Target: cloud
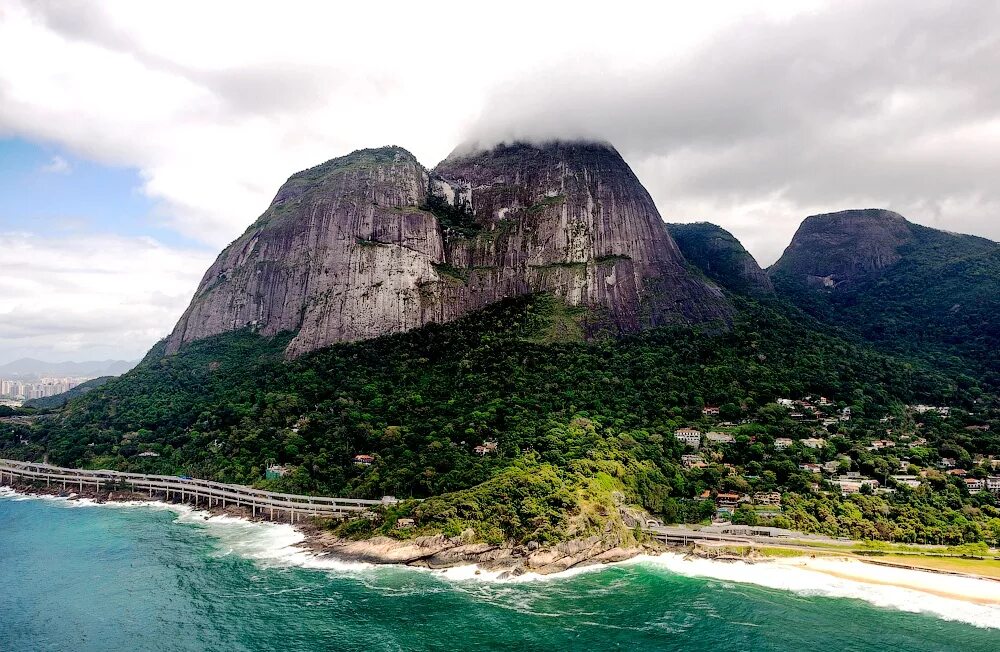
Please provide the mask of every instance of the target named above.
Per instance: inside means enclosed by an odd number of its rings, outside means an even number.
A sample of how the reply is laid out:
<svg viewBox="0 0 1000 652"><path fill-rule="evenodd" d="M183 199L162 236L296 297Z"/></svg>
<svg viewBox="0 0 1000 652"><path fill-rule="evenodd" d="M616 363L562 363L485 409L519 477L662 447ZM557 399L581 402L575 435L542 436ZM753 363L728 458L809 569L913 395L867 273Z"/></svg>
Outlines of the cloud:
<svg viewBox="0 0 1000 652"><path fill-rule="evenodd" d="M345 3L148 2L10 1L0 15L0 61L19 61L17 66L0 66L0 132L55 142L88 159L141 169L145 183L142 191L160 203L167 226L190 238L219 247L229 242L265 209L280 184L292 173L357 148L393 144L404 145L430 166L446 155L484 106L492 88L506 80L529 77L543 61L580 62L582 53L637 62L677 53L748 11L746 2L723 0L706 9L681 4L637 21L646 4L626 1L612 8L512 0L502 12L453 0L429 6L398 2ZM800 11L807 2L762 2L773 16Z"/></svg>
<svg viewBox="0 0 1000 652"><path fill-rule="evenodd" d="M61 156L55 155L50 161L50 162L40 167L40 172L48 174L67 174L71 172L72 168L68 161Z"/></svg>
<svg viewBox="0 0 1000 652"><path fill-rule="evenodd" d="M120 358L129 359L139 356L169 331L186 306L212 256L212 252L171 248L148 238L128 238L110 235L80 235L72 237L47 237L15 232L0 232L0 251L4 252L4 272L0 277L0 361L34 355L50 358L57 354L76 359Z"/></svg>
<svg viewBox="0 0 1000 652"><path fill-rule="evenodd" d="M599 58L547 68L494 89L468 137L482 141L596 136L612 141L633 165L668 221L712 220L727 226L766 264L776 259L805 215L845 208L875 206L892 208L923 224L1000 238L1000 187L993 180L1000 177L1000 50L1000 5L995 3L897 2L840 3L781 21L752 16L717 33L682 57L626 67Z"/></svg>
<svg viewBox="0 0 1000 652"><path fill-rule="evenodd" d="M711 220L731 230L764 265L774 261L806 215L851 207L888 207L927 225L1000 238L1000 39L1000 6L995 3L886 0L831 2L721 0L711 3L543 3L512 0L502 11L465 2L409 3L85 2L11 2L0 8L0 63L0 95L0 133L50 142L76 157L136 168L166 227L214 250L234 239L267 205L281 183L293 172L361 147L402 144L431 166L464 139L588 137L610 140L629 161L668 221ZM170 249L149 240L81 235L79 242L7 233L22 254L15 277L0 277L0 348L57 346L88 350L120 346L138 351L171 328L211 257L201 250Z"/></svg>

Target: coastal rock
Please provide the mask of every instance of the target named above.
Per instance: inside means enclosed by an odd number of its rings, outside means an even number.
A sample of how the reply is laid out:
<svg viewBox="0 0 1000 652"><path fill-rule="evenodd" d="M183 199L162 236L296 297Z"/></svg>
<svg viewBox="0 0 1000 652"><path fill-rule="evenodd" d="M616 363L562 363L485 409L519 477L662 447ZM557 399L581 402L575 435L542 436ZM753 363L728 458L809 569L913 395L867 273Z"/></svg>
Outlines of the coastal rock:
<svg viewBox="0 0 1000 652"><path fill-rule="evenodd" d="M405 331L427 323L448 321L502 299L542 291L551 292L572 305L590 309L583 325L586 336L601 331L624 333L667 323L693 324L728 321L732 310L718 288L690 271L644 188L617 152L608 145L592 143L551 143L544 145L504 145L483 151L453 154L430 173L407 151L398 147L362 150L293 175L281 188L264 214L221 254L205 274L189 306L166 341L166 353L175 353L187 342L246 328L265 335L295 332L286 353L294 356L339 342L360 340Z"/></svg>
<svg viewBox="0 0 1000 652"><path fill-rule="evenodd" d="M511 544L497 545L479 542L470 543L468 536L448 537L442 535L422 536L407 540L378 537L357 541L343 540L321 530L309 530L308 545L318 553L331 555L340 559L382 564L402 564L437 569L466 565L476 565L482 569L514 576L528 572L543 574L560 572L577 566L618 562L658 548L625 546L614 537L592 537L562 542L554 546L540 547L532 551Z"/></svg>

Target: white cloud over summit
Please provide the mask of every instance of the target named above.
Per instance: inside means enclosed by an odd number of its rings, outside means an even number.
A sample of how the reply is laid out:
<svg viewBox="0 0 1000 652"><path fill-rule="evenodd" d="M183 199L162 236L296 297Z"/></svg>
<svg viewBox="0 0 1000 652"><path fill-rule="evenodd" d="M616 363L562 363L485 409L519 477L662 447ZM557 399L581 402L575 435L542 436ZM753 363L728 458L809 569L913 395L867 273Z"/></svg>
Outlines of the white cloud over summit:
<svg viewBox="0 0 1000 652"><path fill-rule="evenodd" d="M1000 65L1000 4L989 2L904 1L651 3L513 2L498 5L458 2L105 2L8 0L0 5L0 134L56 144L79 157L140 170L144 193L158 203L158 215L174 231L214 252L244 230L291 173L358 148L397 144L412 150L426 165L433 165L464 139L591 137L611 141L632 165L668 221L712 220L733 231L764 264L774 261L807 214L856 207L888 207L929 226L1000 238ZM188 298L177 287L200 275L210 255L146 243L157 251L166 282L147 277L146 292L171 297L169 309L150 308L159 326L121 306L146 304L129 289L105 312L144 326L114 331L117 340L149 343L167 332ZM0 331L37 321L8 302L0 310ZM62 344L98 329L82 304L72 320L80 326ZM58 238L33 241L41 261L62 251ZM76 292L107 296L93 276ZM177 272L180 263L199 266L196 271ZM122 243L103 248L110 257Z"/></svg>

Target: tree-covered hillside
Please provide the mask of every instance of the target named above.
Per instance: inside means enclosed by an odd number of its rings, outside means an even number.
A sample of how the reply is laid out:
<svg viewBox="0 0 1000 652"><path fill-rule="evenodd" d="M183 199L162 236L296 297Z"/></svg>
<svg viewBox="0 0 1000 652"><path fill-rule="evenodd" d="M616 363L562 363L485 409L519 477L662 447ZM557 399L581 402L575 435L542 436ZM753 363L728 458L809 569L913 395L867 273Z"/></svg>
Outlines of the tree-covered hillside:
<svg viewBox="0 0 1000 652"><path fill-rule="evenodd" d="M683 328L660 328L627 338L585 342L565 341L579 315L548 294L502 302L451 324L428 326L405 334L331 347L286 363L281 354L289 337L266 338L244 331L194 342L172 357L155 348L137 368L75 400L28 435L5 441L0 430L0 454L49 459L56 464L184 474L295 491L358 496L438 497L403 509L432 531L456 532L471 526L484 538L546 541L607 529L617 502L638 505L668 521L704 520L716 506L702 494L722 491L808 491L814 478L796 464L817 459L807 450L771 453L776 437L829 434L820 424L796 422L773 402L779 397L821 395L836 398L835 410L851 406L858 427L899 412L904 404L922 401L972 408L982 393L970 378L952 377L834 336L805 316L775 301L770 306L734 297L741 310L730 331L705 333ZM705 458L710 464L686 469L674 429L694 424L709 429L702 408L719 405L735 443ZM1000 449L992 433L970 443L964 430L945 431L940 442L970 453ZM840 527L815 516L830 508L805 501L794 525L826 531ZM267 463L282 464L291 471L279 480L263 480ZM827 457L850 451L852 435L843 430L844 450L828 449ZM925 515L941 527L953 526L937 509ZM878 470L882 462L863 462L859 454L857 468ZM372 464L356 463L356 455L372 455Z"/></svg>
<svg viewBox="0 0 1000 652"><path fill-rule="evenodd" d="M899 260L883 269L853 277L849 282L830 287L808 282L779 263L772 270L771 276L778 291L808 313L835 328L859 334L890 352L924 360L929 364L976 376L994 390L1000 386L1000 244L978 237L948 233L906 222L909 240L896 249Z"/></svg>

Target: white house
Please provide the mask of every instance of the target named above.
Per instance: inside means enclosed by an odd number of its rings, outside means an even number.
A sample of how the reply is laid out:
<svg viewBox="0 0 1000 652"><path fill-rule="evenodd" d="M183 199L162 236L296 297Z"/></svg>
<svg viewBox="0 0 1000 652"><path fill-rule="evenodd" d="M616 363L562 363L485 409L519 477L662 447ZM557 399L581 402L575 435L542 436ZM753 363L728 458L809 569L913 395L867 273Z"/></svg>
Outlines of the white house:
<svg viewBox="0 0 1000 652"><path fill-rule="evenodd" d="M700 446L702 433L695 429L683 428L675 431L674 435L677 440L683 442L686 446L698 449Z"/></svg>

